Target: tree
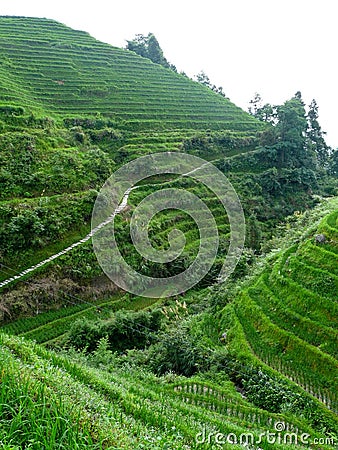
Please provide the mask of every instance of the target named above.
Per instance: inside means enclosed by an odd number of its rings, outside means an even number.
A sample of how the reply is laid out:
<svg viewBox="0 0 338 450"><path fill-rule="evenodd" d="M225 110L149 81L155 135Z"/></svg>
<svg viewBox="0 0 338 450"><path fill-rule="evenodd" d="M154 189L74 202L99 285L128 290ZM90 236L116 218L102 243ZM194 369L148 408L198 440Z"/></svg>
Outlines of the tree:
<svg viewBox="0 0 338 450"><path fill-rule="evenodd" d="M259 93L255 93L254 98L249 101L250 105L248 109L248 112L259 120L269 123L274 124L276 123L276 107L268 103L264 104L263 105L262 98Z"/></svg>
<svg viewBox="0 0 338 450"><path fill-rule="evenodd" d="M305 107L305 104L302 98L302 95L300 91L297 91L294 96L294 98L299 100L300 104L304 107Z"/></svg>
<svg viewBox="0 0 338 450"><path fill-rule="evenodd" d="M314 169L316 164L321 167L327 169L330 156L332 149L326 144L324 136L325 132L322 131L318 121L318 107L316 101L312 99L307 115L301 92L298 90L292 99L279 106L273 106L269 103L263 104L261 94L255 93L254 97L250 102L248 112L259 120L275 125L272 130L268 129L262 134L261 141L262 145L273 145L278 151L278 167L299 167L303 166Z"/></svg>
<svg viewBox="0 0 338 450"><path fill-rule="evenodd" d="M313 99L310 104L307 116L308 123L307 138L308 142L307 145L316 155L319 166L326 167L328 162L331 149L326 143L324 137L326 133L322 131L321 127L318 121L318 107L317 103L315 99Z"/></svg>
<svg viewBox="0 0 338 450"><path fill-rule="evenodd" d="M253 213L252 213L246 222L246 240L245 242L247 247L249 247L256 251L259 251L262 241L262 232L260 224L255 214Z"/></svg>
<svg viewBox="0 0 338 450"><path fill-rule="evenodd" d="M202 70L202 71L197 74L196 76L196 80L201 84L207 87L212 90L216 93L224 97L226 97L226 96L223 90L222 86L217 87L216 85L212 84L207 74Z"/></svg>
<svg viewBox="0 0 338 450"><path fill-rule="evenodd" d="M136 34L133 40L127 41L127 45L126 48L131 51L133 51L139 55L143 57L148 57L148 52L147 45L148 37L145 36L141 34Z"/></svg>
<svg viewBox="0 0 338 450"><path fill-rule="evenodd" d="M277 141L275 145L278 157L278 168L285 167L291 168L304 167L313 169L315 165L312 157L306 146L307 119L303 101L302 102L301 95L298 91L295 96L282 105L277 107L277 122L275 129Z"/></svg>
<svg viewBox="0 0 338 450"><path fill-rule="evenodd" d="M207 74L202 70L202 71L197 74L196 76L196 80L201 84L205 85L207 87L212 88L212 85L209 78Z"/></svg>
<svg viewBox="0 0 338 450"><path fill-rule="evenodd" d="M177 72L177 70L175 66L169 63L165 57L157 39L153 33L150 33L146 36L140 34L136 34L133 40L127 40L127 50L133 51L141 56L149 59L155 63L163 66Z"/></svg>
<svg viewBox="0 0 338 450"><path fill-rule="evenodd" d="M251 115L255 116L257 115L257 111L262 107L262 98L259 93L256 92L253 99L249 101L250 107L249 105L248 111Z"/></svg>
<svg viewBox="0 0 338 450"><path fill-rule="evenodd" d="M336 177L338 178L338 148L334 150L332 149L331 153L328 160L328 171L331 176Z"/></svg>
<svg viewBox="0 0 338 450"><path fill-rule="evenodd" d="M147 50L148 54L148 58L152 60L155 63L159 64L164 65L167 67L169 67L167 60L164 57L163 52L160 46L158 41L154 35L155 34L150 34L148 35Z"/></svg>

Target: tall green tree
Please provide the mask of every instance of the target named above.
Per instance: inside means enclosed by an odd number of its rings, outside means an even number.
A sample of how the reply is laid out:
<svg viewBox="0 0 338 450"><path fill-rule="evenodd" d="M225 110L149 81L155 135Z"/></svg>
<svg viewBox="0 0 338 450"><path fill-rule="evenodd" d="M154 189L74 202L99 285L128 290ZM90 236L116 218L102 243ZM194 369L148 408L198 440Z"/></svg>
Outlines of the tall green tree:
<svg viewBox="0 0 338 450"><path fill-rule="evenodd" d="M148 35L147 49L148 57L155 63L163 65L167 67L169 67L168 61L166 59L163 54L163 52L161 48L157 39L154 34L152 34Z"/></svg>
<svg viewBox="0 0 338 450"><path fill-rule="evenodd" d="M278 157L278 167L298 168L303 167L310 169L315 169L315 162L312 151L307 148L306 134L308 126L306 113L304 103L298 91L295 96L282 105L277 107L277 123L275 127L276 142L275 147Z"/></svg>
<svg viewBox="0 0 338 450"><path fill-rule="evenodd" d="M144 36L143 34L136 34L133 40L127 41L127 45L126 48L131 51L132 51L143 57L148 57L148 43L147 45L148 40L148 36Z"/></svg>
<svg viewBox="0 0 338 450"><path fill-rule="evenodd" d="M324 137L326 133L322 131L321 127L318 121L318 107L317 103L315 99L313 99L310 104L307 116L308 124L307 137L308 141L307 145L316 155L319 166L323 168L327 166L331 149L326 143Z"/></svg>
<svg viewBox="0 0 338 450"><path fill-rule="evenodd" d="M276 108L269 103L263 104L262 98L259 93L255 93L254 97L249 103L250 105L248 109L248 112L259 120L273 124L276 122Z"/></svg>
<svg viewBox="0 0 338 450"><path fill-rule="evenodd" d="M204 85L207 87L212 88L212 85L210 79L206 73L202 70L196 75L196 79L199 83Z"/></svg>

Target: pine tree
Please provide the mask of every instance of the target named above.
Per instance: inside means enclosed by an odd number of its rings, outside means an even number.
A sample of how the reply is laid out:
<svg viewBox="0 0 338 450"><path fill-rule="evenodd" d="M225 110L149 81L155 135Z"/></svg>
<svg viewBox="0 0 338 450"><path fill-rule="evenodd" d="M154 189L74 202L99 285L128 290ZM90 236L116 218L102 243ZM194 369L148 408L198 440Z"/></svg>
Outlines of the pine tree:
<svg viewBox="0 0 338 450"><path fill-rule="evenodd" d="M309 105L309 110L307 116L308 123L307 138L308 142L307 144L309 149L313 151L316 155L319 166L324 167L326 166L329 158L330 152L330 147L326 143L324 138L325 132L323 132L320 125L318 121L318 107L317 103L314 98Z"/></svg>
<svg viewBox="0 0 338 450"><path fill-rule="evenodd" d="M147 48L148 58L154 62L155 63L162 65L166 67L169 67L168 61L166 59L163 54L163 52L160 46L158 41L154 35L155 34L150 34L148 35Z"/></svg>

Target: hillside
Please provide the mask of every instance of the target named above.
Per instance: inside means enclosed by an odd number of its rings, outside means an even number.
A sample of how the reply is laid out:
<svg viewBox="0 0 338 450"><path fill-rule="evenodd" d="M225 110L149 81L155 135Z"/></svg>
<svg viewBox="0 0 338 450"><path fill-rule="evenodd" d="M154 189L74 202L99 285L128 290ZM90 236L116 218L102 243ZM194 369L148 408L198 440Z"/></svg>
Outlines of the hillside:
<svg viewBox="0 0 338 450"><path fill-rule="evenodd" d="M206 448L295 449L313 447L331 450L338 441L337 402L337 334L338 248L337 197L322 198L326 181L331 195L336 195L336 179L327 175L317 156L323 142L306 136L308 122L299 92L278 110L276 126L257 120L214 91L132 52L99 42L85 32L73 30L52 20L20 17L0 17L0 443L4 449L115 449L184 450ZM106 277L93 250L92 212L96 201L106 206L106 197L98 194L105 180L132 160L159 152L176 157L180 164L188 155L202 158L194 168L188 167L177 175L151 155L149 167L155 174L126 189L123 184L121 203L107 215L114 220L114 231L120 252L134 270L148 277L169 278L185 271L195 260L201 246L201 230L210 234L210 219L194 222L203 200L219 236L219 245L210 269L193 288L177 295L160 288L133 295ZM179 189L189 195L189 211L174 205L157 211L146 226L152 248L164 253L184 235L182 250L176 259L162 264L137 252L129 227L139 204L166 188L174 200ZM245 246L236 268L226 283L216 283L231 244L232 223L219 199L226 195L190 175L204 167L210 161L216 172L212 179L218 189L224 174L238 194L246 221ZM108 229L105 215L93 221L93 227ZM121 268L114 258L110 266L122 279ZM271 442L273 432L279 440Z"/></svg>
<svg viewBox="0 0 338 450"><path fill-rule="evenodd" d="M80 240L89 232L91 213L98 190L111 173L124 163L141 155L162 151L184 151L196 154L208 159L221 158L253 150L257 144L257 131L267 127L224 98L198 83L126 50L101 43L84 32L76 31L52 20L17 17L0 17L1 57L0 98L0 180L2 188L0 192L0 243L2 263L18 271L26 269ZM66 270L66 292L75 293L78 289L73 283L90 281L102 275L88 246L85 251L86 262L74 252L71 264L74 270ZM51 285L55 286L55 280L64 277L52 269L48 276ZM20 314L31 302L29 293L15 314ZM0 280L9 278L11 268L0 274ZM84 278L78 263L89 268ZM45 305L47 297L43 294L42 301ZM20 298L21 294L16 292L15 297Z"/></svg>
<svg viewBox="0 0 338 450"><path fill-rule="evenodd" d="M0 17L1 48L0 134L0 179L2 187L0 194L0 244L3 267L0 280L11 278L14 271L22 271L56 254L79 241L89 232L91 213L98 190L111 173L124 163L141 155L162 151L175 151L192 153L207 159L222 161L233 156L255 151L259 140L259 130L265 129L267 125L258 121L226 99L203 86L135 54L97 41L84 32L75 31L52 20L6 17ZM115 289L103 278L89 244L84 244L65 256L39 271L30 272L30 279L39 273L34 288L24 284L12 285L14 292L5 292L5 305L11 304L9 311L12 318L32 311L32 303L40 304L39 310L44 310L52 291L58 307L60 282L68 296L80 291L90 302L93 296L100 298ZM41 290L39 281L41 277L49 280Z"/></svg>
<svg viewBox="0 0 338 450"><path fill-rule="evenodd" d="M187 449L209 448L207 439L211 432L210 444L216 442L215 432L222 433L223 448L234 448L233 443L260 442L259 436L280 432L280 441L263 438L259 449L284 449L305 448L316 442L324 449L335 448L337 425L337 337L336 293L337 289L337 198L315 210L297 219L292 230L279 242L284 249L267 257L263 270L248 280L236 299L216 314L208 309L201 313L198 306L205 294L187 297L187 310L176 308L181 324L172 316L164 327L172 326L172 346L181 348L180 352L170 350L169 342L154 339L151 334L156 322L142 322L141 318L154 313L160 308L168 313L171 309L163 303L134 303L131 308L144 310L130 322L126 321L128 316L115 316L123 330L119 341L129 346L132 339L141 339L144 333L153 343L144 349L128 351L120 356L110 351L116 344L113 331L100 341L99 346L87 355L72 351L56 353L22 338L1 333L1 363L2 376L0 434L2 442L20 446L29 439L51 448L56 445L60 448L80 448ZM64 334L76 317L70 313L68 324L64 328L64 319L48 317L46 326L37 318L10 324L2 332L17 334L43 342L50 341L50 330L59 328ZM99 337L99 317L88 309L75 314L81 318L71 330L70 338L76 347L85 341L88 350ZM211 305L228 303L224 285L207 294ZM190 376L178 375L185 366L179 364L187 357L200 365ZM165 374L157 373L162 363L177 368ZM325 236L325 243L315 243L319 233ZM41 404L53 404L52 409L40 408ZM20 427L20 434L14 435L14 427ZM101 314L105 312L109 305L102 305ZM185 337L178 332L183 325ZM19 411L19 415L13 415L13 410ZM35 401L29 400L34 393Z"/></svg>
<svg viewBox="0 0 338 450"><path fill-rule="evenodd" d="M199 128L247 130L255 131L259 126L258 122L229 101L194 82L133 53L97 41L86 33L73 30L59 23L45 19L0 17L0 22L2 87L0 102L28 107L35 111L42 111L48 114L77 115L106 115L118 123L120 127L135 130L136 125L140 131L149 128Z"/></svg>
<svg viewBox="0 0 338 450"><path fill-rule="evenodd" d="M309 223L305 229L292 230L284 243L289 242L288 247L269 258L262 273L253 279L243 288L233 304L222 312L227 321L230 313L235 326L231 332L234 347L241 348L242 354L259 364L263 363L302 387L307 393L315 397L329 409L337 413L338 409L337 388L337 353L338 335L337 330L338 254L337 199L332 199L328 205L332 212L324 217L317 226ZM290 246L292 239L294 244Z"/></svg>

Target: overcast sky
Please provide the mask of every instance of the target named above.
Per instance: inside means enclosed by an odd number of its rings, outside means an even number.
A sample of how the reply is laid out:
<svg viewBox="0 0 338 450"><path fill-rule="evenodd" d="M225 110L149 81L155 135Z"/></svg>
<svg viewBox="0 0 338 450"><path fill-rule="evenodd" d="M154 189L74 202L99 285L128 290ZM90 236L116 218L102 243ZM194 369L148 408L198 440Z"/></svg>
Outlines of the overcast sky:
<svg viewBox="0 0 338 450"><path fill-rule="evenodd" d="M337 2L332 0L211 0L198 2L190 0L98 0L86 1L58 0L53 2L46 0L0 0L0 15L15 15L52 18L74 28L86 31L98 39L119 47L124 47L127 39L132 39L136 33L147 34L151 32L155 34L167 59L192 77L203 69L215 85L222 86L226 94L232 101L246 110L255 92L259 92L265 102L280 104L294 95L297 90L302 92L304 101L308 104L314 97L318 102L321 127L327 133L327 143L338 148L338 131L335 108L338 103L337 74L337 47L338 43Z"/></svg>

